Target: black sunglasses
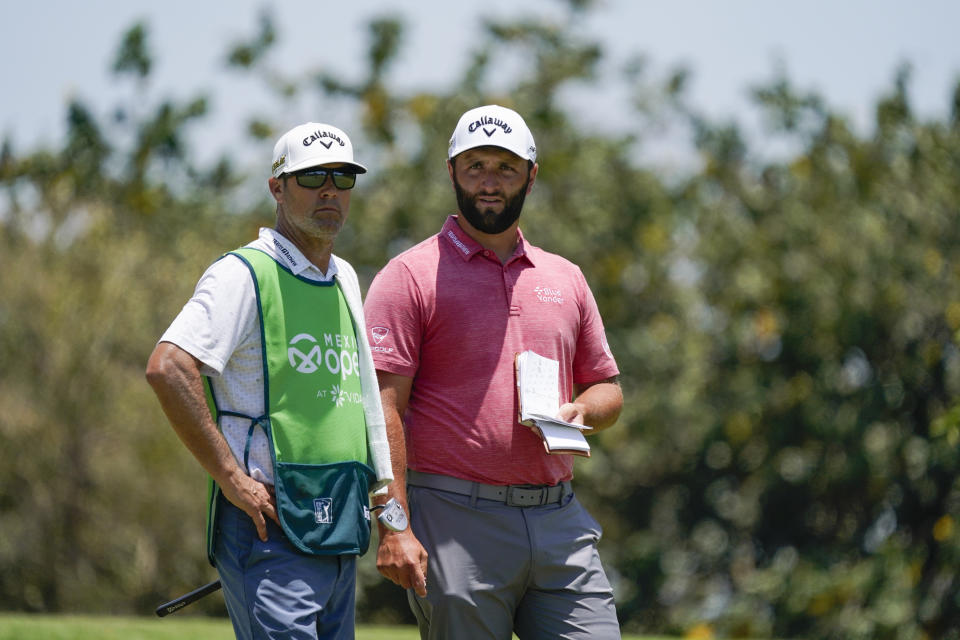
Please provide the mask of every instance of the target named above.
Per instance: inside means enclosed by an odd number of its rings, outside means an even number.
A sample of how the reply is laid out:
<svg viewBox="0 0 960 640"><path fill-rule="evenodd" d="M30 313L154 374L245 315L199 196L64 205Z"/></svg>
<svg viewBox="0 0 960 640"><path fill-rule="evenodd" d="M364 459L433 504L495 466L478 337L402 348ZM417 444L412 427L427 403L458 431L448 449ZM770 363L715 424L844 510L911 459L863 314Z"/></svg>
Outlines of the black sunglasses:
<svg viewBox="0 0 960 640"><path fill-rule="evenodd" d="M337 189L346 190L352 189L355 186L357 174L352 172L335 169L312 168L304 171L294 173L293 175L296 179L297 184L305 188L316 189L322 187L326 182L328 175L332 177L333 183Z"/></svg>

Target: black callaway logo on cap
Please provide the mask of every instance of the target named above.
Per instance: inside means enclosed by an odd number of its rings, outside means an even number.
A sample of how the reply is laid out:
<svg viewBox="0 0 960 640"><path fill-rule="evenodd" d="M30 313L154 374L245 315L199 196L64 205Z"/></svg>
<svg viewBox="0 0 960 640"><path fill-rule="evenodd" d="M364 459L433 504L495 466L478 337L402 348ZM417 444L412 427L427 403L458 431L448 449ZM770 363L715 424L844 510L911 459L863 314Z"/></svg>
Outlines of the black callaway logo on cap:
<svg viewBox="0 0 960 640"><path fill-rule="evenodd" d="M489 138L495 133L497 128L501 128L506 135L512 132L512 128L504 121L498 118L492 118L488 116L482 116L480 119L470 124L468 128L468 132L473 133L480 127ZM492 125L489 129L485 125Z"/></svg>
<svg viewBox="0 0 960 640"><path fill-rule="evenodd" d="M302 143L305 147L311 145L314 141L319 141L321 145L328 149L332 146L333 142L337 142L342 148L345 144L338 135L327 131L316 131L309 136L303 139ZM328 142L323 142L324 137L331 140Z"/></svg>

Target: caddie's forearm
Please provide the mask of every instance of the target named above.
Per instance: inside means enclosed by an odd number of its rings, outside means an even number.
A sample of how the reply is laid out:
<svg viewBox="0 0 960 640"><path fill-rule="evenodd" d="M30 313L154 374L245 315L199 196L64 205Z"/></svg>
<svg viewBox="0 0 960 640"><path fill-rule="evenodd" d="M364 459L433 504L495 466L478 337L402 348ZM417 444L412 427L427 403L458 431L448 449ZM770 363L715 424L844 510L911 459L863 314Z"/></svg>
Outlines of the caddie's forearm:
<svg viewBox="0 0 960 640"><path fill-rule="evenodd" d="M623 404L623 394L616 377L581 387L573 402L580 410L584 418L584 423L593 427L593 432L601 431L613 425L619 417Z"/></svg>
<svg viewBox="0 0 960 640"><path fill-rule="evenodd" d="M199 367L191 356L174 345L162 342L155 350L148 364L146 376L158 399L167 418L178 437L206 471L222 486L226 486L236 474L243 474L224 438L217 428L208 408Z"/></svg>

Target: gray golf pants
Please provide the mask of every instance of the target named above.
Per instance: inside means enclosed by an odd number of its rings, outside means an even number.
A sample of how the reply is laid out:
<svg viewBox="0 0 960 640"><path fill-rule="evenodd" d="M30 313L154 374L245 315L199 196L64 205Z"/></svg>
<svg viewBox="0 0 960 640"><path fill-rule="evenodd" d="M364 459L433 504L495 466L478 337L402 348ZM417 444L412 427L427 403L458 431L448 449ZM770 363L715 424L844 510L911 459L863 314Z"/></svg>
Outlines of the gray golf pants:
<svg viewBox="0 0 960 640"><path fill-rule="evenodd" d="M408 491L412 529L429 554L426 599L408 589L408 599L418 622L422 640L509 640L514 632L520 640L615 640L621 637L611 588L600 561L597 548L602 529L570 492L557 503L526 508L442 490L410 485Z"/></svg>

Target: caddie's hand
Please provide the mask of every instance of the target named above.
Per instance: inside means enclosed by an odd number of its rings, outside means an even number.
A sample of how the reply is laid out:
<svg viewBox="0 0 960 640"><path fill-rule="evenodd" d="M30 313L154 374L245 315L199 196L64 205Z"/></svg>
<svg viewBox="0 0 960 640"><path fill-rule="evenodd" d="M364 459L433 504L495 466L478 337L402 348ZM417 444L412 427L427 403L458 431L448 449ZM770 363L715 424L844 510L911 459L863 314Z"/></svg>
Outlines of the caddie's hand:
<svg viewBox="0 0 960 640"><path fill-rule="evenodd" d="M419 597L425 597L427 592L426 585L428 554L409 528L401 532L385 531L381 528L377 559L377 569L383 576L405 589L413 588Z"/></svg>
<svg viewBox="0 0 960 640"><path fill-rule="evenodd" d="M255 524L259 538L263 541L267 541L266 517L270 518L279 525L275 495L272 488L256 480L245 474L239 473L234 476L229 483L221 484L221 489L228 500L247 514Z"/></svg>

